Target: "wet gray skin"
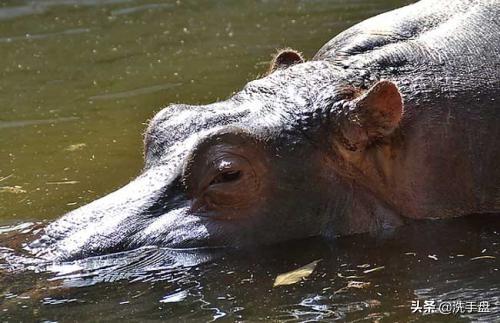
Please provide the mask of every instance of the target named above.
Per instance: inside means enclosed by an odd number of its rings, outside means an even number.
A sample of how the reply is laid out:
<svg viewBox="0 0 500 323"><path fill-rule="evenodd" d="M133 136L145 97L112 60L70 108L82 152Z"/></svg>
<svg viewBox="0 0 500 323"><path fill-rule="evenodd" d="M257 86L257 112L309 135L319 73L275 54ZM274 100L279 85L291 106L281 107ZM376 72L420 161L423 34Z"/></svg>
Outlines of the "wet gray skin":
<svg viewBox="0 0 500 323"><path fill-rule="evenodd" d="M311 61L305 62L294 50L278 53L268 76L251 82L228 100L204 106L170 105L151 120L145 135L145 165L142 174L118 191L71 212L48 226L39 239L26 247L37 256L50 259L70 259L131 249L148 245L177 248L229 247L237 248L315 236L331 237L361 232L382 230L402 224L405 218L443 218L474 213L500 212L500 170L495 166L500 154L497 148L500 140L499 80L500 28L495 19L499 16L497 1L424 1L372 18L349 29L326 44Z"/></svg>

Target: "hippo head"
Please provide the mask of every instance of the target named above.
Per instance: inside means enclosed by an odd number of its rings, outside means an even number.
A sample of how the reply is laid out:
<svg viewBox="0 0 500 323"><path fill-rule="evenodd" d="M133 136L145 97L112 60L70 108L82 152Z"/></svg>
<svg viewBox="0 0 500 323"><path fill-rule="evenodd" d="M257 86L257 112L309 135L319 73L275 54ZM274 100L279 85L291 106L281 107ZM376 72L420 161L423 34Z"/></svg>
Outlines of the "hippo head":
<svg viewBox="0 0 500 323"><path fill-rule="evenodd" d="M349 155L363 153L372 142L391 133L398 123L402 113L401 95L395 85L388 81L380 81L365 88L352 86L344 70L326 62L318 61L304 62L295 51L282 51L275 59L269 74L248 84L228 100L204 106L172 105L159 112L150 122L145 134L145 165L140 175L124 187L100 199L71 212L46 227L41 236L27 247L35 255L49 259L71 259L131 249L148 245L173 248L231 247L237 248L321 235L333 236L341 233L337 225L352 209L354 168L349 165Z"/></svg>

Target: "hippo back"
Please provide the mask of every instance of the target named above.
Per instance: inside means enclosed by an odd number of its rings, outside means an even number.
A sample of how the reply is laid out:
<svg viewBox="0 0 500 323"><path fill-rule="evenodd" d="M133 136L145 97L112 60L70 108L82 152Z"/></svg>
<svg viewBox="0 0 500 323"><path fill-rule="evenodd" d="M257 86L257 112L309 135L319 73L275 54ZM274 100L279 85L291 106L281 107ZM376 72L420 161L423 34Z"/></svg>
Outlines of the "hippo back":
<svg viewBox="0 0 500 323"><path fill-rule="evenodd" d="M498 19L500 15L500 8L498 0L456 0L450 1L424 0L415 4L382 14L366 20L343 32L331 40L320 49L313 59L329 61L356 69L379 67L380 71L404 66L407 73L409 67L415 68L416 72L422 72L431 67L443 66L439 70L446 72L465 70L467 75L455 75L469 78L483 76L479 81L488 83L494 81L498 87L500 43L500 25ZM485 73L485 69L491 74Z"/></svg>

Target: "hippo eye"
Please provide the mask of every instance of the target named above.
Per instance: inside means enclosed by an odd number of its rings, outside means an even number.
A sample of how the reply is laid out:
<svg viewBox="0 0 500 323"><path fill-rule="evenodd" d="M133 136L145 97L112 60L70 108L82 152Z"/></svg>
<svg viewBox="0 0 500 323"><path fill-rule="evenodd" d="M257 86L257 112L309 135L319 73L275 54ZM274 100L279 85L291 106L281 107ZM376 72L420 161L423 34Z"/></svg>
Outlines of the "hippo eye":
<svg viewBox="0 0 500 323"><path fill-rule="evenodd" d="M205 147L193 154L183 173L186 192L192 202L191 209L197 216L207 216L211 218L227 219L239 216L237 210L250 208L263 200L262 191L262 181L267 173L263 152L257 147L243 141L238 137L231 140L238 140L237 144L219 143ZM227 141L232 138L226 137Z"/></svg>
<svg viewBox="0 0 500 323"><path fill-rule="evenodd" d="M247 207L252 204L256 198L259 187L258 178L254 168L247 158L237 154L226 152L205 164L204 177L198 184L197 199L194 205L199 210L219 211ZM220 218L228 214L215 215ZM212 212L210 217L215 217Z"/></svg>
<svg viewBox="0 0 500 323"><path fill-rule="evenodd" d="M233 182L239 180L242 176L242 171L238 170L226 170L228 171L224 171L219 174L211 181L209 185L212 185L222 183L226 183Z"/></svg>

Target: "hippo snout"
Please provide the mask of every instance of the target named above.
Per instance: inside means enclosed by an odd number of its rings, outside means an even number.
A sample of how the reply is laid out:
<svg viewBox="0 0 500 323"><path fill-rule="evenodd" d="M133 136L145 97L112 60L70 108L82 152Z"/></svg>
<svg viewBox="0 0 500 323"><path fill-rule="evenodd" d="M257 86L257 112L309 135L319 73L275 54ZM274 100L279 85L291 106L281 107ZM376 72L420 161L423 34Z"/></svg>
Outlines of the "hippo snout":
<svg viewBox="0 0 500 323"><path fill-rule="evenodd" d="M131 245L131 237L138 231L142 229L146 219L150 214L158 198L162 193L163 186L157 181L151 181L150 174L144 174L122 188L108 195L68 213L45 228L44 233L39 239L30 244L28 248L38 256L46 258L61 258L65 259L78 257L84 255L98 254L126 249Z"/></svg>

